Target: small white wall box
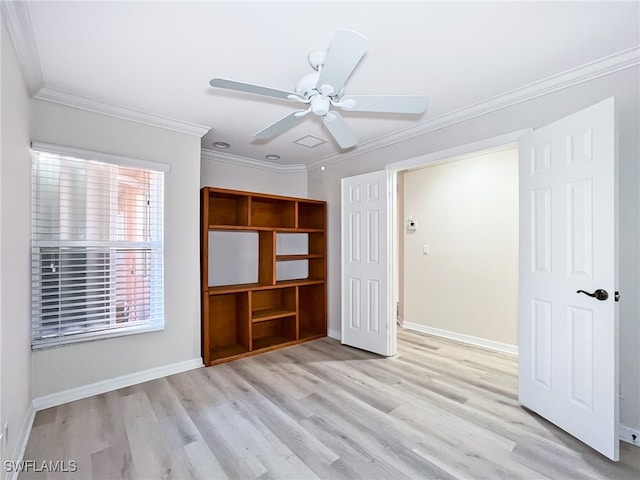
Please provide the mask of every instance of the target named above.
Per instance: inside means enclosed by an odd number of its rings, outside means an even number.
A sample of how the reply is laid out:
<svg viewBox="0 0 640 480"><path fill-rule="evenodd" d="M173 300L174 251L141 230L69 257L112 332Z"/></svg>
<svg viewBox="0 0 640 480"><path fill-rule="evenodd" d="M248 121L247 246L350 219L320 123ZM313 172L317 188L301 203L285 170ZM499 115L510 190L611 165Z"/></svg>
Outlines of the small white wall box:
<svg viewBox="0 0 640 480"><path fill-rule="evenodd" d="M407 224L407 230L410 231L416 231L417 229L416 219L415 216L411 215L412 216L409 216Z"/></svg>

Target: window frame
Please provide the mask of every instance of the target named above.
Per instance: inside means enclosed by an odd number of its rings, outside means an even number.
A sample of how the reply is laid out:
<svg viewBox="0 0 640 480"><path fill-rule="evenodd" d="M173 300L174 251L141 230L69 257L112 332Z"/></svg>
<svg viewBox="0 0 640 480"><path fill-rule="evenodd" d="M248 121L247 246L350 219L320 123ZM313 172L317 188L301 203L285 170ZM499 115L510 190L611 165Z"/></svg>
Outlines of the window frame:
<svg viewBox="0 0 640 480"><path fill-rule="evenodd" d="M161 174L162 182L156 193L156 200L162 200L162 210L152 215L160 215L153 224L158 238L148 242L150 246L148 253L160 255L158 263L148 262L161 270L159 285L155 285L155 297L151 294L150 303L161 311L156 320L147 323L137 322L127 326L124 321L120 326L92 330L68 335L60 334L54 337L42 338L35 335L35 328L42 328L42 317L36 315L37 306L42 307L44 301L35 287L37 282L36 275L42 275L42 270L37 271L34 265L34 249L46 247L47 241L35 240L36 222L34 204L37 192L32 192L30 216L32 225L31 246L32 307L31 340L31 350L37 350L89 341L164 330L165 322L164 287L164 239L165 235L164 226L165 221L164 202L166 187L165 176L170 170L170 166L164 163L150 161L70 147L39 142L33 142L31 146L32 156L31 184L33 188L35 178L33 167L37 153L58 155L73 158L87 162L95 161L114 166L153 171ZM85 255L89 255L91 247L105 248L109 249L109 271L108 282L114 282L116 278L116 269L118 249L116 244L121 243L121 248L125 248L129 242L115 240L105 242L95 241L74 242L85 244ZM64 239L51 246L60 250L66 248ZM109 308L116 310L115 301ZM76 248L82 249L83 245L78 244Z"/></svg>

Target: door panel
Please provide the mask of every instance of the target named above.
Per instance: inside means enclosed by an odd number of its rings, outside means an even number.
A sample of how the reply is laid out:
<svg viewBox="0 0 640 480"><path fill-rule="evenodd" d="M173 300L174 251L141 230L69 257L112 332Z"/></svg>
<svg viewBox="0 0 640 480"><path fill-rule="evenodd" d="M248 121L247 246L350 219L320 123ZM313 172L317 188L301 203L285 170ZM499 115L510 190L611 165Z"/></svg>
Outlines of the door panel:
<svg viewBox="0 0 640 480"><path fill-rule="evenodd" d="M520 402L612 459L618 460L618 321L614 293L617 289L617 244L615 184L616 167L614 101L610 99L523 136L520 141L520 316L519 326L520 362L519 393ZM610 295L605 301L581 294L577 290L592 291L605 288Z"/></svg>
<svg viewBox="0 0 640 480"><path fill-rule="evenodd" d="M387 171L381 171L342 179L342 343L386 356L395 355L395 319L390 316L389 307L390 269L387 239L388 229L387 221L388 215Z"/></svg>

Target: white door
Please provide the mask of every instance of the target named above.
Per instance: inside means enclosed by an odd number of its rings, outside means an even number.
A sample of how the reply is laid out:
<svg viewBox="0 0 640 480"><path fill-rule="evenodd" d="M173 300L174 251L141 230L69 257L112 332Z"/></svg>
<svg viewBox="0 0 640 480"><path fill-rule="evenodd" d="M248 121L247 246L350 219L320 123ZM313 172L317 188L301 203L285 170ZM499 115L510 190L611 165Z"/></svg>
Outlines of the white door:
<svg viewBox="0 0 640 480"><path fill-rule="evenodd" d="M524 405L613 460L618 460L618 325L616 297L617 281L616 162L614 112L614 102L612 98L523 136L520 141L520 284L519 327L519 400ZM588 296L579 290L592 294L601 289L599 298Z"/></svg>
<svg viewBox="0 0 640 480"><path fill-rule="evenodd" d="M342 343L389 357L396 353L396 323L390 307L390 244L386 236L392 232L387 223L389 216L389 199L388 178L386 170L342 179L341 191L342 219L342 329L341 333Z"/></svg>

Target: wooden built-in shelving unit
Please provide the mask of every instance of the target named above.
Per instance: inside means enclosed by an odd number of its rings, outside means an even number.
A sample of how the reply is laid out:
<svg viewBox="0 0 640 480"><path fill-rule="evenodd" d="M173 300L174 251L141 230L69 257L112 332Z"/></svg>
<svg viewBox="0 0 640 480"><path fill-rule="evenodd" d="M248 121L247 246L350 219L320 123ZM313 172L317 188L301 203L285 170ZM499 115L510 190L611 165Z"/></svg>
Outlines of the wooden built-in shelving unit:
<svg viewBox="0 0 640 480"><path fill-rule="evenodd" d="M201 191L202 354L205 365L211 365L326 336L327 327L326 312L326 203L321 201L205 187ZM209 286L209 251L209 234L213 232L252 231L258 234L258 249L257 282L228 285ZM277 253L278 235L303 234L307 237L306 253ZM277 280L277 266L285 262L306 262L306 278Z"/></svg>

